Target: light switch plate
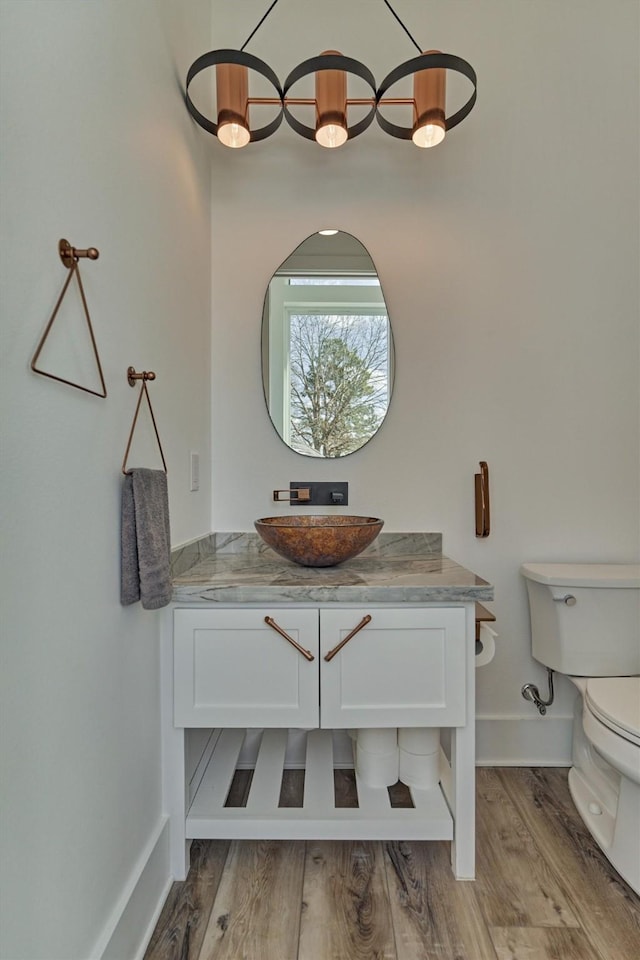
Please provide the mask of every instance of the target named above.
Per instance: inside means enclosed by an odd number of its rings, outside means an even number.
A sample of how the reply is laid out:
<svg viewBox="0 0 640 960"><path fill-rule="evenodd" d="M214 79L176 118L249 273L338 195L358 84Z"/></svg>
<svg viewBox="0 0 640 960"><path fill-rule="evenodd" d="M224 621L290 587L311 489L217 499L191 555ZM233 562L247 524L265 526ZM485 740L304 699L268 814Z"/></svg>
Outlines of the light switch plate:
<svg viewBox="0 0 640 960"><path fill-rule="evenodd" d="M194 492L199 490L199 453L195 452L190 452L190 491Z"/></svg>

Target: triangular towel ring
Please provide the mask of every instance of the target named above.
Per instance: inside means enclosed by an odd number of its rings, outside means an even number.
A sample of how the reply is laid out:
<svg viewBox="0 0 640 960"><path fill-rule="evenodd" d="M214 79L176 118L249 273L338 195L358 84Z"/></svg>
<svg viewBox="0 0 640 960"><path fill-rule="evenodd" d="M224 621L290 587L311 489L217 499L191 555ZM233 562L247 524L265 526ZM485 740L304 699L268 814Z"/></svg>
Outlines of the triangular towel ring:
<svg viewBox="0 0 640 960"><path fill-rule="evenodd" d="M66 239L60 239L58 246L58 252L63 264L70 271L37 348L30 365L33 372L58 381L102 398L106 398L107 392L95 339L79 270L79 258L87 258L95 260L99 257L99 252L96 248L80 249L74 248ZM37 368L36 363L49 334L57 314L74 274L77 278L84 312L86 319L102 388L100 392Z"/></svg>
<svg viewBox="0 0 640 960"><path fill-rule="evenodd" d="M148 381L154 380L157 377L153 371L145 371L137 373L131 365L127 370L127 379L130 386L134 387L137 380L141 380L142 384L127 444L122 466L122 472L126 475L132 471L127 471L127 461L135 429L143 395L146 396L148 406L162 460L165 474L167 472L167 468L157 427L146 383Z"/></svg>

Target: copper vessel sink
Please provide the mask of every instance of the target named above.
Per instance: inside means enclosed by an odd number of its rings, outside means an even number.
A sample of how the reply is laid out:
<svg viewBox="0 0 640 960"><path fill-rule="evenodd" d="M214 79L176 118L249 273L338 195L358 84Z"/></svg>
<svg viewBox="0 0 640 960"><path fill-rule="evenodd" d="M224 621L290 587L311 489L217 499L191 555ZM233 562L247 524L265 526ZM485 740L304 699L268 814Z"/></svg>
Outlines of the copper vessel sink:
<svg viewBox="0 0 640 960"><path fill-rule="evenodd" d="M334 566L358 555L376 538L383 526L384 521L372 517L341 515L294 515L290 516L262 518L254 522L255 528L264 541L283 557L300 565L315 567Z"/></svg>

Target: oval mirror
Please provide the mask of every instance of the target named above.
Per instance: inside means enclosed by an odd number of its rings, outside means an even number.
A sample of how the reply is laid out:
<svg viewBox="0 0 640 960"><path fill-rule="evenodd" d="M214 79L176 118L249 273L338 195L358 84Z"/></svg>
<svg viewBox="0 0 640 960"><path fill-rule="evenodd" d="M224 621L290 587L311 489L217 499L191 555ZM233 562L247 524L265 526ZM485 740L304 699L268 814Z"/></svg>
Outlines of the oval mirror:
<svg viewBox="0 0 640 960"><path fill-rule="evenodd" d="M380 428L388 409L393 385L394 356L391 327L377 271L365 247L354 237L342 231L320 231L302 242L276 271L269 284L264 302L262 332L262 366L264 393L270 417L281 439L295 452L311 457L334 458L350 455L368 442Z"/></svg>

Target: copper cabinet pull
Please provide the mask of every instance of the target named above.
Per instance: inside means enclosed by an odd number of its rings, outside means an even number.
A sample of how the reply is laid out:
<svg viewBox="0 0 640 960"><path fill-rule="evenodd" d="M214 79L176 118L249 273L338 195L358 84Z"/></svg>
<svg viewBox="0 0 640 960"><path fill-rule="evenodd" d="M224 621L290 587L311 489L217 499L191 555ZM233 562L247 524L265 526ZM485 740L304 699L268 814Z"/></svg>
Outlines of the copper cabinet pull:
<svg viewBox="0 0 640 960"><path fill-rule="evenodd" d="M325 655L324 660L328 662L360 631L372 620L372 616L367 614L363 618L351 631L347 636L343 639L331 650Z"/></svg>
<svg viewBox="0 0 640 960"><path fill-rule="evenodd" d="M273 618L269 616L265 616L264 620L266 624L278 633L302 654L307 660L312 661L315 659L313 654L302 646L279 626Z"/></svg>

